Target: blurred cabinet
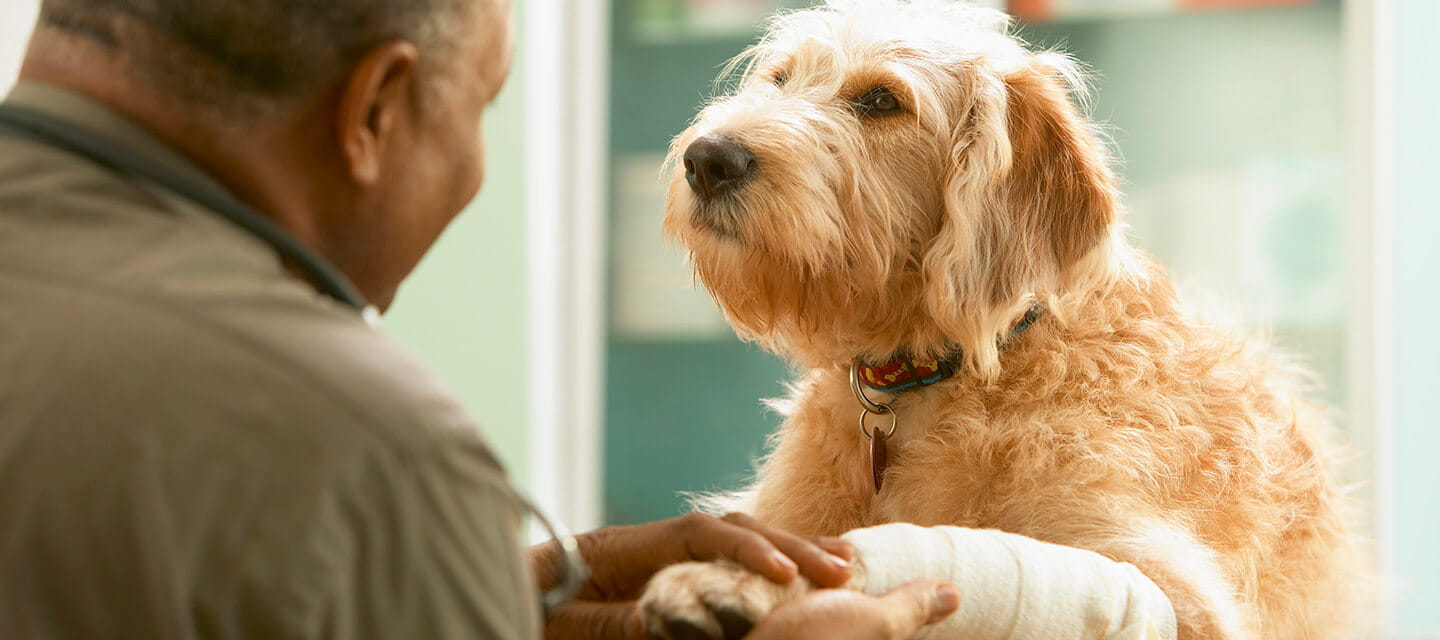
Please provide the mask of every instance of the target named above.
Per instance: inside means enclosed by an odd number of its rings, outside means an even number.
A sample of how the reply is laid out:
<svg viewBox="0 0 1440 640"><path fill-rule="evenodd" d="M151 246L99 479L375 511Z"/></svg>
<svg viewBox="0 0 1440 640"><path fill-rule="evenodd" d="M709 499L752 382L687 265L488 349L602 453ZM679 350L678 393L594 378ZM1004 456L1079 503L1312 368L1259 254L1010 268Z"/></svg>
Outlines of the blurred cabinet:
<svg viewBox="0 0 1440 640"><path fill-rule="evenodd" d="M1091 112L1113 139L1134 241L1167 262L1191 298L1211 301L1246 325L1271 328L1277 341L1321 373L1322 393L1343 409L1347 404L1347 300L1346 173L1341 6L1324 0L1011 0L1014 11L1046 20L1022 23L1021 36L1040 47L1058 47L1077 56L1094 70ZM798 4L776 0L616 0L612 15L609 324L606 350L604 512L609 522L632 522L680 514L684 503L676 492L739 488L779 418L762 408L761 399L782 395L789 373L783 362L735 339L703 291L688 289L690 277L681 252L660 237L665 182L660 170L668 143L713 92L713 79L722 65L754 40L759 22L774 9ZM1218 4L1271 6L1218 10Z"/></svg>
<svg viewBox="0 0 1440 640"><path fill-rule="evenodd" d="M1304 7L1248 10L1142 13L1126 18L1077 20L1025 25L1021 35L1036 45L1058 47L1077 56L1094 70L1091 116L1104 125L1116 148L1133 243L1156 254L1173 272L1188 301L1249 326L1272 329L1277 342L1321 374L1324 394L1335 405L1346 405L1347 285L1351 246L1346 245L1347 168L1341 13L1339 3L1311 3Z"/></svg>
<svg viewBox="0 0 1440 640"><path fill-rule="evenodd" d="M611 192L604 431L604 515L610 523L632 523L680 514L685 504L677 492L739 488L763 449L764 437L778 425L778 418L764 409L760 399L780 395L789 373L782 361L736 339L708 295L692 281L682 252L660 236L668 174L661 173L670 138L684 129L699 107L711 94L718 68L753 40L755 22L780 4L771 1L730 3L665 0L620 0L614 3L610 87Z"/></svg>

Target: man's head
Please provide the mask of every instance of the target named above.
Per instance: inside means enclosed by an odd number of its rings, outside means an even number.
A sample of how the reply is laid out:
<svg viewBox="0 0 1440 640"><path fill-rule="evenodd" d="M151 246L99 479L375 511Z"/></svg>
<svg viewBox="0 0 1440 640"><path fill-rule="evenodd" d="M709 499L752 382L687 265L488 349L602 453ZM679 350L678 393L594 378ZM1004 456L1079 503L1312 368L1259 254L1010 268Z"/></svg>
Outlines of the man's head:
<svg viewBox="0 0 1440 640"><path fill-rule="evenodd" d="M133 118L209 170L229 188L339 266L375 304L387 307L399 284L458 211L475 195L484 175L480 114L497 94L508 72L511 44L505 0L43 0L40 23L21 77L55 83L88 93Z"/></svg>

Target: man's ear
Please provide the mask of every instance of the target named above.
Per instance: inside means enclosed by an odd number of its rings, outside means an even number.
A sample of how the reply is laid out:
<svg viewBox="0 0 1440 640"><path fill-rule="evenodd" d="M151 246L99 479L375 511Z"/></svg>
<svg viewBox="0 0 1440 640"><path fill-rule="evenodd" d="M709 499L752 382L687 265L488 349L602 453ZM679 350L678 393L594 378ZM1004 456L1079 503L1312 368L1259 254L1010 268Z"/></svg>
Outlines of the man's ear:
<svg viewBox="0 0 1440 640"><path fill-rule="evenodd" d="M1010 171L1006 181L1007 201L1013 213L1039 235L1038 239L1048 251L1057 271L1065 270L1101 243L1116 220L1117 196L1114 177L1107 164L1104 147L1087 121L1082 117L1072 99L1073 63L1058 54L1038 54L1025 66L1007 76L1007 130L1012 151Z"/></svg>
<svg viewBox="0 0 1440 640"><path fill-rule="evenodd" d="M341 87L338 108L338 136L350 176L357 183L369 185L380 180L382 159L387 146L391 144L402 115L410 109L411 91L414 85L418 58L417 48L409 42L397 41L380 45L369 51L351 71Z"/></svg>

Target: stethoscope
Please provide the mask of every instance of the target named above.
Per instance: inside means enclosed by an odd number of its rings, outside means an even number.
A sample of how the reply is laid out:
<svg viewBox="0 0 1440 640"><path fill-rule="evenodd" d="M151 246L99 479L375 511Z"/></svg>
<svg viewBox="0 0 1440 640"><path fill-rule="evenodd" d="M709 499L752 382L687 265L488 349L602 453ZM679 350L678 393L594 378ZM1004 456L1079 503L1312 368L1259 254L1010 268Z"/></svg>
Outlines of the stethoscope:
<svg viewBox="0 0 1440 640"><path fill-rule="evenodd" d="M0 104L0 133L40 143L79 155L118 172L150 181L191 200L249 233L275 250L283 260L301 270L322 293L357 311L367 323L374 325L380 315L344 274L277 225L217 185L191 180L153 159L133 153L113 142L69 123L30 109L10 104ZM562 553L563 563L557 569L554 587L541 595L541 608L547 618L561 605L573 599L589 577L589 570L579 550L576 539L555 525L528 499L512 487L515 500L531 513L546 531Z"/></svg>

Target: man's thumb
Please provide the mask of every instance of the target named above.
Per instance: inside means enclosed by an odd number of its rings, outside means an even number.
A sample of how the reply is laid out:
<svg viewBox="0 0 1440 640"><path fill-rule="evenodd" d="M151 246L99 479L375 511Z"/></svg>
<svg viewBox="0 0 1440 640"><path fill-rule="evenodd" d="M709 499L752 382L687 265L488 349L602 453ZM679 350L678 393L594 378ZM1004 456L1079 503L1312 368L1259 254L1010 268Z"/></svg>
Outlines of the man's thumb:
<svg viewBox="0 0 1440 640"><path fill-rule="evenodd" d="M890 618L890 638L909 638L925 626L942 621L958 609L961 599L959 591L950 584L935 580L922 580L903 584L880 598L887 610L893 612Z"/></svg>

